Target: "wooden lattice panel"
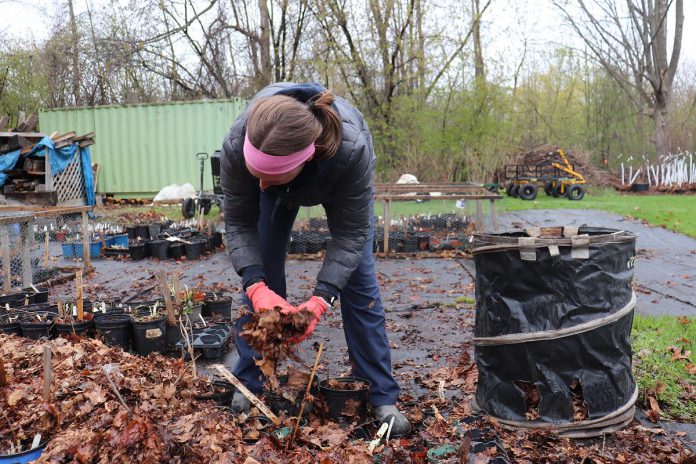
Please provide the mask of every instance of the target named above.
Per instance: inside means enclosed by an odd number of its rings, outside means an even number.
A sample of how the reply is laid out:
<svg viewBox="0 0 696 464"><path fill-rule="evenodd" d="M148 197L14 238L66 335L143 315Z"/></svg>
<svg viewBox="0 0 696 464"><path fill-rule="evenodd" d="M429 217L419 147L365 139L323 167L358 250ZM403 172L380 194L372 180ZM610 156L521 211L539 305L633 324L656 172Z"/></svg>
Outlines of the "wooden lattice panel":
<svg viewBox="0 0 696 464"><path fill-rule="evenodd" d="M59 174L54 177L54 188L58 196L58 204L74 200L81 200L85 198L85 192L83 176L81 159L79 150L76 150L75 154L66 168Z"/></svg>

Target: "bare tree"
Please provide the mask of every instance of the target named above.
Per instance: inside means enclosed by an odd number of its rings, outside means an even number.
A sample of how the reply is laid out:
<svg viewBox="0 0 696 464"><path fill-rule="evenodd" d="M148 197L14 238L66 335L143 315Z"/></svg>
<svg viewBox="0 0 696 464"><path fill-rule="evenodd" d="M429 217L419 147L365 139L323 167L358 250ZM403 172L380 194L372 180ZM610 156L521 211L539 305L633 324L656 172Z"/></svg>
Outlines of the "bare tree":
<svg viewBox="0 0 696 464"><path fill-rule="evenodd" d="M472 28L474 51L475 77L475 83L478 88L485 84L485 73L483 53L481 42L481 36L480 27L481 23L480 0L472 0Z"/></svg>
<svg viewBox="0 0 696 464"><path fill-rule="evenodd" d="M68 0L68 5L70 21L71 35L71 49L72 63L73 85L73 96L75 105L79 105L81 101L81 92L80 88L81 84L80 67L80 49L77 20L74 11L73 0Z"/></svg>
<svg viewBox="0 0 696 464"><path fill-rule="evenodd" d="M576 0L581 16L576 16L569 6L569 1L554 0L555 5L562 11L572 27L584 41L592 55L633 101L637 108L642 111L646 110L655 123L655 146L658 154L664 154L673 149L671 137L670 108L674 80L680 57L684 21L683 0L625 0L625 8L621 8L614 0L594 0L590 2ZM667 41L667 18L670 11L674 11L674 36L669 53Z"/></svg>

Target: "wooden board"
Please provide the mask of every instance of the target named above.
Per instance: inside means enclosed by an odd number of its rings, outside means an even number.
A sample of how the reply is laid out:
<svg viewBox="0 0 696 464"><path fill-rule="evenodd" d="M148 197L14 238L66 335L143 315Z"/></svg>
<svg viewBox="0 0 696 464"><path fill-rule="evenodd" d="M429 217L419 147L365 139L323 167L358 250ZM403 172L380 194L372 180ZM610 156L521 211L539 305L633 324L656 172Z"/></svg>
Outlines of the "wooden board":
<svg viewBox="0 0 696 464"><path fill-rule="evenodd" d="M53 191L51 192L37 192L5 193L6 200L15 202L19 202L36 205L49 206L55 206L58 202L57 192Z"/></svg>
<svg viewBox="0 0 696 464"><path fill-rule="evenodd" d="M37 132L0 132L0 139L14 137L12 136L18 135L28 139L34 139L39 140L46 136L45 134Z"/></svg>
<svg viewBox="0 0 696 464"><path fill-rule="evenodd" d="M76 136L76 132L72 131L65 133L51 138L54 142L54 144L70 139L71 139Z"/></svg>
<svg viewBox="0 0 696 464"><path fill-rule="evenodd" d="M95 137L95 133L93 132L89 132L89 133L79 136L73 137L73 140L76 141L80 141L88 139L94 139Z"/></svg>

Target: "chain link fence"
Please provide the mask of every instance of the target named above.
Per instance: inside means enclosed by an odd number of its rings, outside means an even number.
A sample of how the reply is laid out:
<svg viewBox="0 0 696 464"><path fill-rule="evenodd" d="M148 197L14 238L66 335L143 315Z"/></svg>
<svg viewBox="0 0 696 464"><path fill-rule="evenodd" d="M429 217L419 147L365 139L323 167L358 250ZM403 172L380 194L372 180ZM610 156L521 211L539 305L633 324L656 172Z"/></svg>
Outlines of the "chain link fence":
<svg viewBox="0 0 696 464"><path fill-rule="evenodd" d="M3 293L7 293L13 288L26 288L32 285L40 285L53 280L68 272L72 272L89 264L90 252L88 212L91 208L86 207L56 208L32 212L0 212L0 254L2 262L0 278ZM87 233L86 241L82 230L86 227Z"/></svg>

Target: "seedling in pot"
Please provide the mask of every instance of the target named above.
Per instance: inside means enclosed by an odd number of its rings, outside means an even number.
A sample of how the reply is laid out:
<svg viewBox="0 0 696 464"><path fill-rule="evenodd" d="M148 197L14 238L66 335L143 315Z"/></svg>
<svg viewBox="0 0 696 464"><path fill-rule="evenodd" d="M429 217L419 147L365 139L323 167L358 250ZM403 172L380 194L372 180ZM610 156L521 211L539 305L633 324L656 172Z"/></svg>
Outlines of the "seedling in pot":
<svg viewBox="0 0 696 464"><path fill-rule="evenodd" d="M132 318L138 321L151 321L156 320L161 318L163 314L160 311L161 303L158 301L151 305L140 305L133 308Z"/></svg>

